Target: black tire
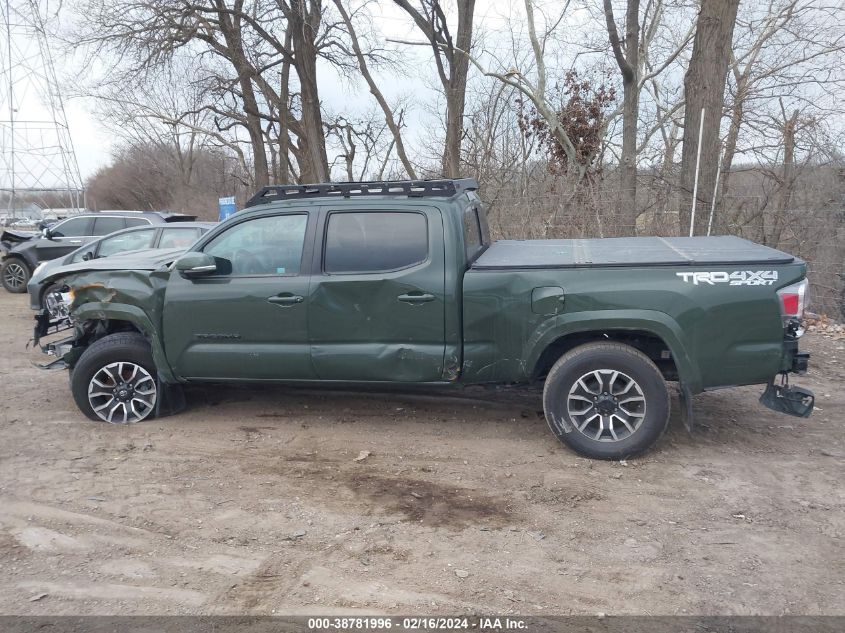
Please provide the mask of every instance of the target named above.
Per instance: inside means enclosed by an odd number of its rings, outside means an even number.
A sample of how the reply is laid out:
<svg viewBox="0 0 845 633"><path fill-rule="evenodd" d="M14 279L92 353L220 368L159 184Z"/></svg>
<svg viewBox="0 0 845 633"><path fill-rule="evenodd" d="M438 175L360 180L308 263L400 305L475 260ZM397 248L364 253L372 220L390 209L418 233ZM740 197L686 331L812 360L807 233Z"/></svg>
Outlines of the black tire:
<svg viewBox="0 0 845 633"><path fill-rule="evenodd" d="M98 340L85 350L74 367L70 379L71 392L79 409L92 420L116 423L133 423L154 417L158 393L157 374L149 343L140 333L127 332L108 335ZM99 415L94 406L104 405L106 413L112 410L111 403L116 403L112 419ZM113 384L101 378L105 375L113 377ZM136 375L140 385L131 384ZM112 393L110 401L108 395L94 395L101 392L105 394ZM151 398L147 393L151 388L153 393ZM89 398L89 387L94 390ZM100 382L92 382L96 376Z"/></svg>
<svg viewBox="0 0 845 633"><path fill-rule="evenodd" d="M21 259L17 257L10 257L5 260L0 268L0 279L4 288L11 293L23 293L27 291L27 284L31 276L32 272L28 265Z"/></svg>
<svg viewBox="0 0 845 633"><path fill-rule="evenodd" d="M610 342L597 342L583 345L572 350L559 359L549 373L544 386L543 401L546 420L553 433L566 445L583 456L599 459L621 459L637 455L647 450L658 441L667 428L670 410L670 399L667 386L657 366L641 352L627 345Z"/></svg>

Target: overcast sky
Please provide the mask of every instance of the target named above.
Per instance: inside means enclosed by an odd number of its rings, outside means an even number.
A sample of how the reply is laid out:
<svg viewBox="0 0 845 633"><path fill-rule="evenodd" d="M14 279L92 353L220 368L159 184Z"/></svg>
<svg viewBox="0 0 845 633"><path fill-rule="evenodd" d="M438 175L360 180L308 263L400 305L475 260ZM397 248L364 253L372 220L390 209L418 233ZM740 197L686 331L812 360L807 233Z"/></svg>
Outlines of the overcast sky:
<svg viewBox="0 0 845 633"><path fill-rule="evenodd" d="M394 103L407 96L411 109L406 118L406 143L418 151L432 138L431 127L443 125L442 113L436 112L441 100L438 80L431 53L427 46L406 46L386 41L390 39L422 41L409 17L392 2L385 0L370 5L375 36L385 47L401 49L402 66L409 74L373 70L388 101ZM61 89L69 129L83 182L109 162L118 142L113 133L96 115L96 104L90 99L71 96L75 86L96 79L91 67L81 65L80 55L69 55L60 40L72 29L73 21L85 18L75 11L73 2L46 5L50 0L42 0L42 14L47 15L46 29L58 83ZM489 62L491 54L502 58L509 68L512 63L511 42L512 30L518 35L524 24L523 0L479 0L476 5L474 25L477 53ZM16 83L16 120L48 120L52 117L43 97L44 83L39 81L29 66L40 67L38 43L31 30L20 27L13 35L12 58L16 63L12 74ZM362 78L354 82L339 76L328 63L321 63L318 80L323 107L329 113L355 115L377 107ZM537 25L542 25L545 15L556 16L562 8L559 0L535 0ZM577 23L585 17L570 11L566 20L567 32L577 38ZM3 69L9 52L4 46L0 53ZM24 0L12 0L24 12L28 3ZM32 186L22 182L23 174L18 174L18 187ZM0 100L0 108L7 109L8 98ZM28 59L28 63L16 64L22 58ZM0 97L8 92L0 87ZM551 57L546 64L554 66Z"/></svg>
<svg viewBox="0 0 845 633"><path fill-rule="evenodd" d="M436 76L430 52L426 47L408 47L402 52L406 67L414 71L407 76L397 76L391 73L376 73L385 94L391 100L408 94L417 102L411 114L409 141L427 135L429 127L437 123L422 104L433 104L436 99ZM94 103L89 99L69 97L65 88L65 108L70 132L83 181L109 162L116 143L114 136L94 113ZM319 78L321 99L327 111L334 113L361 112L375 106L375 102L369 94L363 81L353 84L337 75L327 64L323 64ZM475 21L478 28L488 33L485 46L492 51L507 52L508 43L506 39L500 40L496 34L506 29L514 16L518 19L521 3L510 0L489 0L477 3ZM382 39L393 38L419 41L420 37L405 14L391 2L381 2L371 7L376 19L373 25ZM49 118L49 110L31 88L19 98L18 119L37 120ZM66 87L73 77L80 72L78 60L62 57L60 46L52 46L58 82ZM58 18L53 17L48 25L48 32L56 33L67 27L73 5L64 5ZM19 34L17 39L18 53L29 48L28 54L33 54L34 50ZM549 0L539 4L558 5L557 1ZM80 79L90 79L84 69ZM385 46L396 46L385 41Z"/></svg>
<svg viewBox="0 0 845 633"><path fill-rule="evenodd" d="M408 72L403 77L390 72L374 72L388 101L394 103L402 96L409 96L412 110L407 120L406 142L416 153L425 147L427 140L439 136L431 133L433 127L442 126L442 113L437 113L437 106L442 100L437 89L438 82L430 51L427 47L402 46L386 42L388 38L419 41L420 37L408 17L392 1L382 0L369 6L374 18L372 24L376 37L388 47L401 47L402 68ZM69 98L69 89L78 81L83 83L94 79L89 68L80 68L80 60L62 56L63 46L51 46L59 83L65 86L65 105L68 123L83 181L109 162L116 143L114 134L95 114L95 103L89 99ZM525 45L523 0L477 0L475 20L476 53L496 67L490 56L497 56L508 69L512 63L511 39ZM571 55L560 55L570 43L584 44L587 37L605 37L600 0L585 4L590 9L570 10L550 43L546 61L551 70L559 59L571 64ZM362 79L353 83L339 76L327 63L320 66L319 84L322 103L327 113L355 115L376 107ZM50 116L34 88L24 89L33 78L23 65L17 69L19 94L16 115L18 119L42 120ZM47 25L48 34L64 33L73 19L84 19L74 12L72 2L61 4L61 14L52 16ZM535 16L540 27L547 15L551 20L558 15L563 3L558 0L535 0ZM31 35L16 38L16 55L37 53L37 41ZM6 118L7 104L0 102L0 119ZM612 56L590 57L612 65ZM694 18L692 13L688 16L673 16L684 23ZM3 68L8 51L0 50L0 54ZM26 6L25 0L13 0L13 5ZM682 77L675 77L671 83L680 85ZM0 86L0 97L5 93L5 87ZM689 26L681 23L683 31Z"/></svg>

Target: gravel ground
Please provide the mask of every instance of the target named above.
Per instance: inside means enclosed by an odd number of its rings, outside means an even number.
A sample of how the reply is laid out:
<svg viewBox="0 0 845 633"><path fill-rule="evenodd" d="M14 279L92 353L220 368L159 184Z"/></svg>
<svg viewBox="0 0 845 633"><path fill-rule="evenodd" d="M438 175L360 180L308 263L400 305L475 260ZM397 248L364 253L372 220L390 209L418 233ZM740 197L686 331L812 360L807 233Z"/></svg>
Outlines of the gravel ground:
<svg viewBox="0 0 845 633"><path fill-rule="evenodd" d="M841 482L845 469L845 340L808 333L802 345L813 353L811 373L795 382L816 391L818 411L807 421L775 414L756 404L761 387L724 390L695 397L698 430L690 436L680 423L676 398L669 431L657 447L643 458L621 462L592 462L571 453L547 431L537 394L472 392L455 395L395 395L268 388L193 388L188 393L188 410L176 416L125 427L90 422L72 405L65 371L46 372L32 366L44 357L25 349L32 318L23 296L0 292L0 433L0 614L325 614L357 613L671 614L845 614L845 496Z"/></svg>

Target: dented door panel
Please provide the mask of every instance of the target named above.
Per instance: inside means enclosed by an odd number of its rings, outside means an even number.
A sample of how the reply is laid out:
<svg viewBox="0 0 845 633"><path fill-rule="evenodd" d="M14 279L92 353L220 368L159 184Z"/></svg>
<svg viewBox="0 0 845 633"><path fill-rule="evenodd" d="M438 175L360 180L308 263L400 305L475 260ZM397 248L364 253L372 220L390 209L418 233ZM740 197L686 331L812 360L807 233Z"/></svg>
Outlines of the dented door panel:
<svg viewBox="0 0 845 633"><path fill-rule="evenodd" d="M434 207L421 210L427 220L428 240L428 256L424 262L404 269L386 272L337 274L322 272L313 276L309 300L308 336L313 364L318 378L324 380L364 381L430 382L443 380L445 339L445 283L443 229L440 211ZM315 253L314 269L323 271L326 228L332 213L330 208L324 212L319 231L320 252ZM389 207L376 207L372 204L355 208L344 206L344 211L367 213L395 211Z"/></svg>

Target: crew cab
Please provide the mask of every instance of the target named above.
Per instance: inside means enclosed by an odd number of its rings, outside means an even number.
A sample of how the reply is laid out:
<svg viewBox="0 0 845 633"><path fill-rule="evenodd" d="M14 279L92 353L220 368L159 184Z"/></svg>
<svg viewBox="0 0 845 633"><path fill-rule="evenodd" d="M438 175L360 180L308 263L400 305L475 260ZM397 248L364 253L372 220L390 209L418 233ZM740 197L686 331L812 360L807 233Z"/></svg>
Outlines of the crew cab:
<svg viewBox="0 0 845 633"><path fill-rule="evenodd" d="M551 432L575 451L594 458L622 458L642 452L659 440L667 425L671 406L667 381L678 382L683 419L692 428L691 396L706 390L739 385L766 384L762 403L784 413L807 417L813 409L812 393L788 384L787 374L805 372L809 356L797 351L807 287L805 263L788 254L734 237L572 239L492 242L474 179L446 180L275 186L264 188L239 212L203 236L188 252L168 261L137 262L132 270L108 270L108 259L91 261L91 268L63 278L58 298L66 316L54 321L43 311L36 316L35 342L55 329L72 326L73 335L41 348L57 357L50 366L72 367L71 390L79 409L91 419L117 423L136 422L184 407L181 385L203 382L261 382L395 386L542 385L544 412Z"/></svg>
<svg viewBox="0 0 845 633"><path fill-rule="evenodd" d="M5 230L0 237L4 252L0 266L0 282L7 291L20 294L27 290L27 284L38 264L64 256L100 237L130 227L145 227L162 223L191 221L195 220L197 216L153 211L130 211L120 210L80 214L43 228L40 234L29 234Z"/></svg>

